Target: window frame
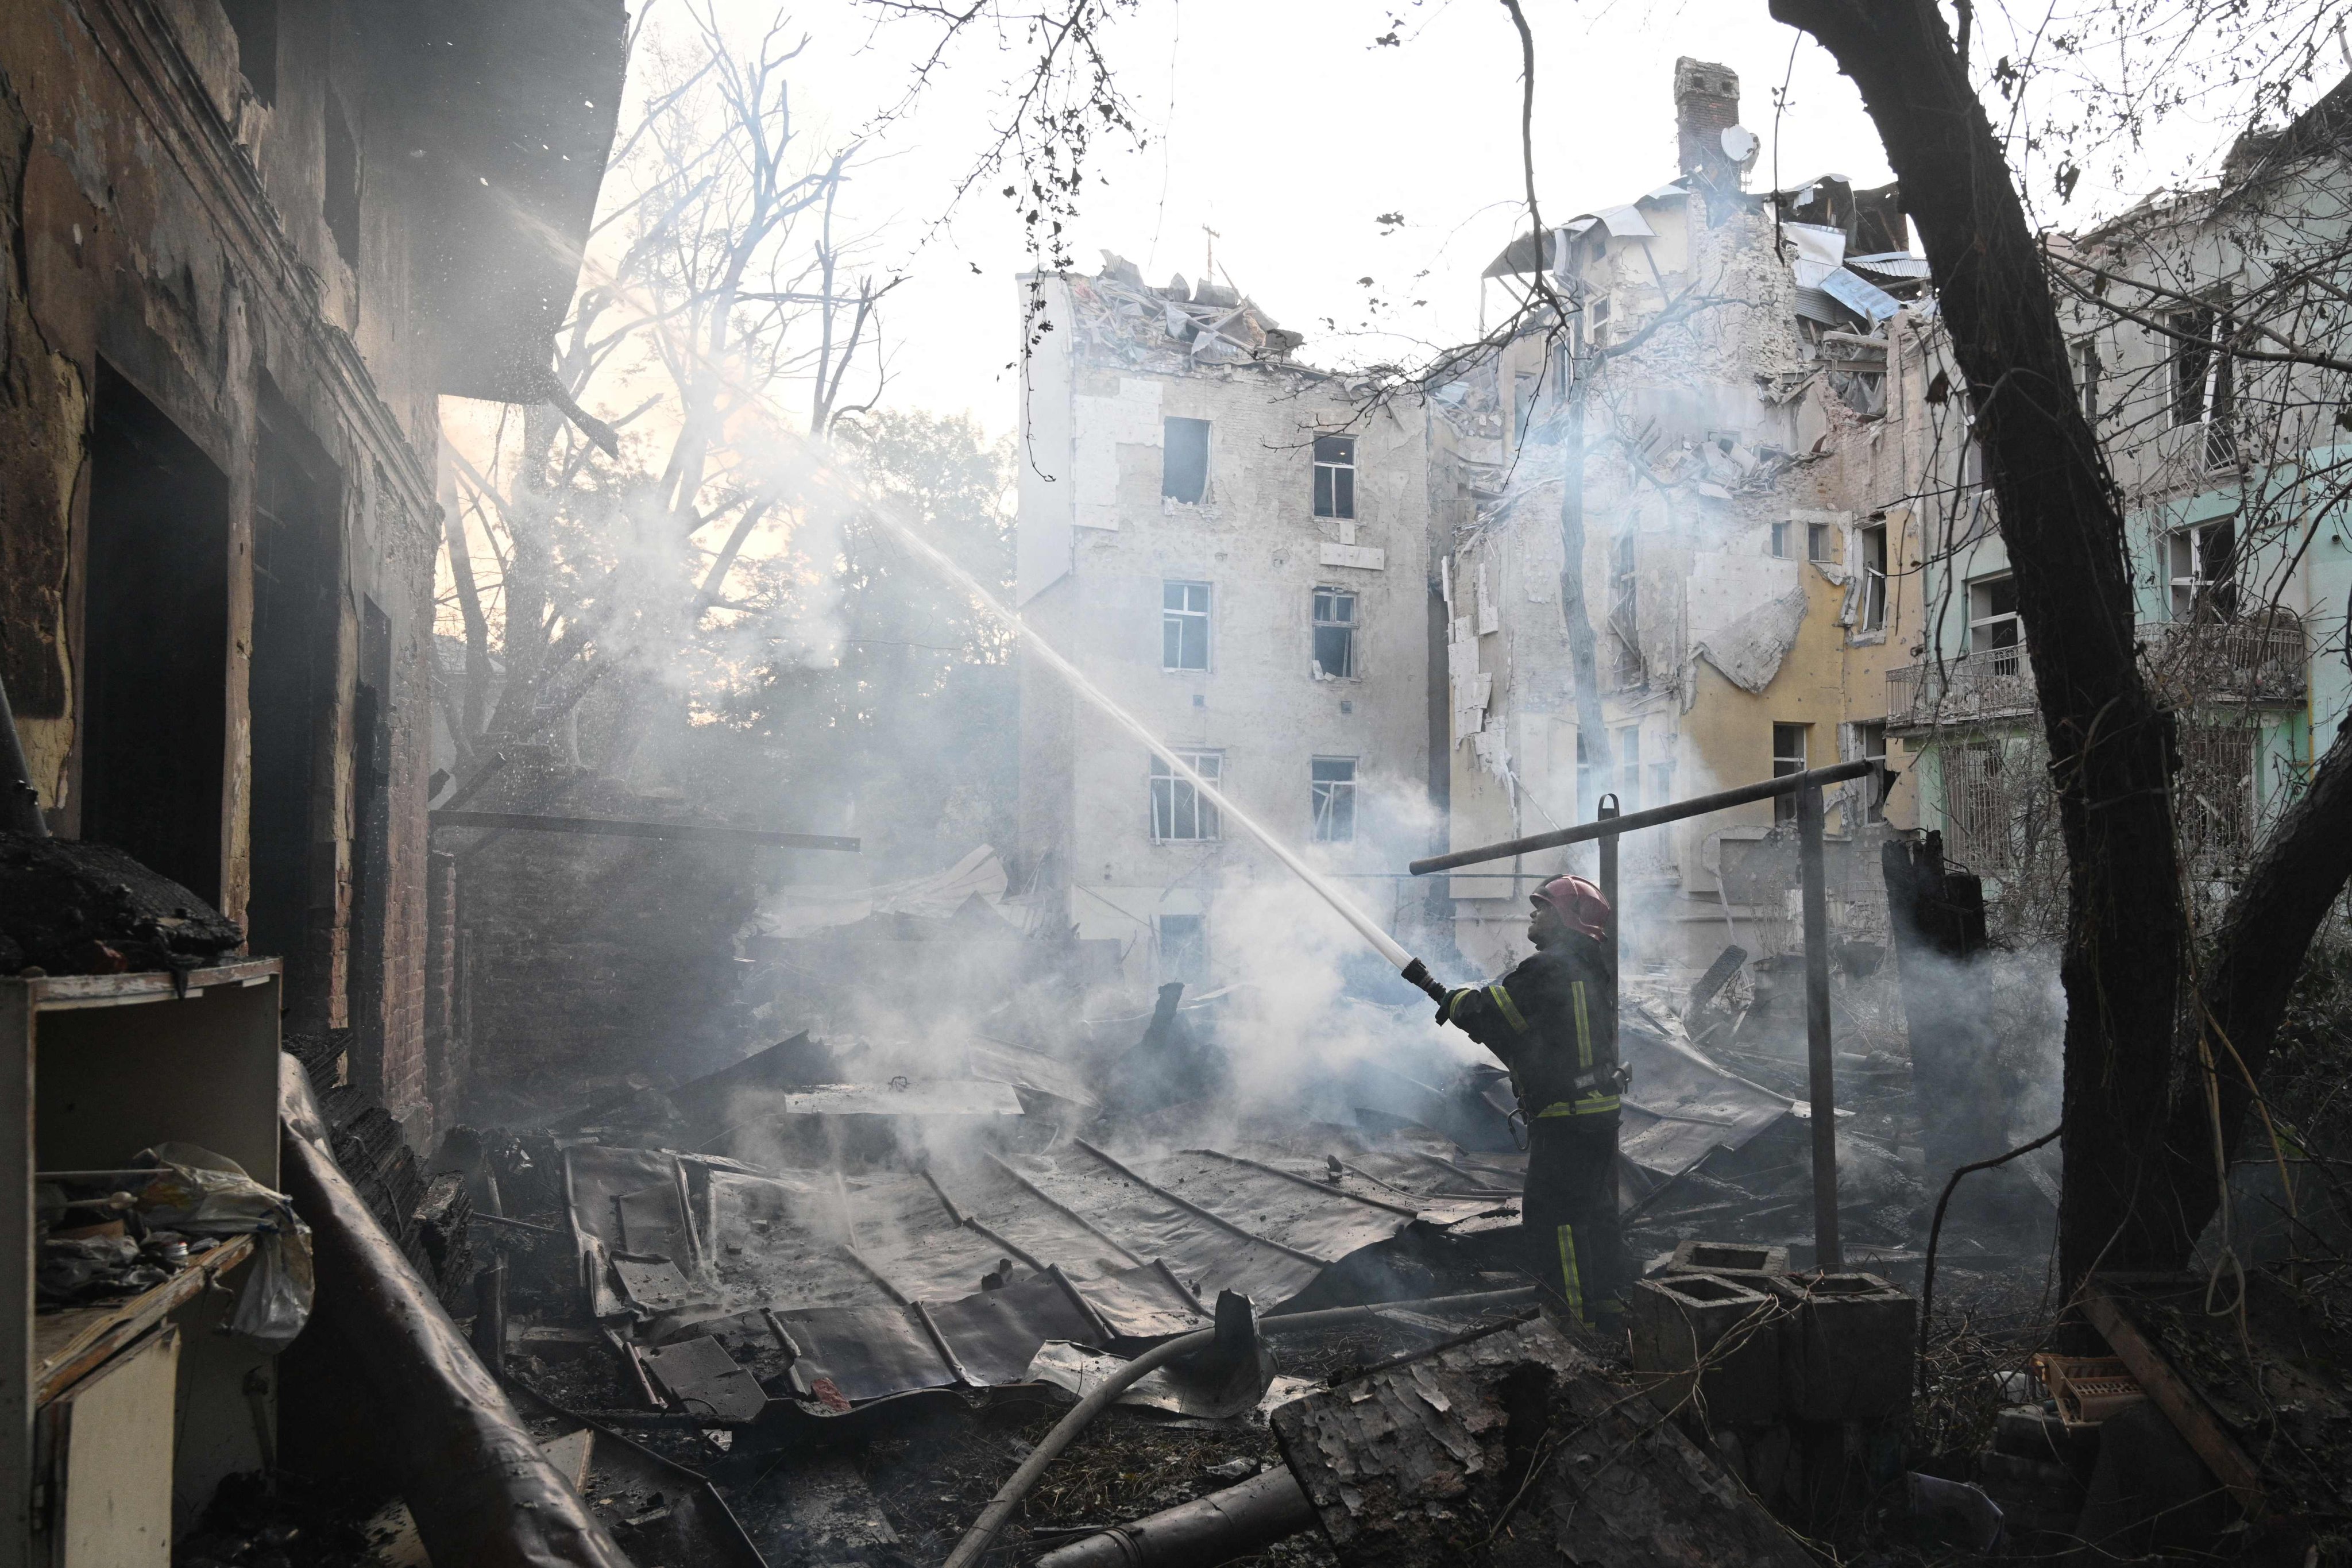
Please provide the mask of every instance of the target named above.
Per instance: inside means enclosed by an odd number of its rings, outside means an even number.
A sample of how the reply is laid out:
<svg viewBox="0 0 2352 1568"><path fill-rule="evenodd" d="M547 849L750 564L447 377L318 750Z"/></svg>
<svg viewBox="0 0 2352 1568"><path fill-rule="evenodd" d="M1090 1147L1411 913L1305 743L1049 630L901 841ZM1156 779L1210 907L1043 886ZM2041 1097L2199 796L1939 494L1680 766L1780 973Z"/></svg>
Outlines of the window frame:
<svg viewBox="0 0 2352 1568"><path fill-rule="evenodd" d="M1854 760L1875 761L1884 768L1888 755L1887 724L1885 720L1853 721L1850 725ZM1874 825L1885 822L1884 803L1880 800L1877 776L1867 776L1855 782L1861 793L1864 825Z"/></svg>
<svg viewBox="0 0 2352 1568"><path fill-rule="evenodd" d="M1614 790L1618 796L1621 814L1643 809L1641 726L1636 723L1618 728L1612 735L1614 752Z"/></svg>
<svg viewBox="0 0 2352 1568"><path fill-rule="evenodd" d="M2200 607L2210 605L2222 619L2233 615L2236 542L2233 517L2190 524L2166 531L2164 542L2169 620L2176 623L2194 621ZM2184 543L2188 547L2189 573L2184 576L2176 570L2176 553ZM2221 540L2220 570L2216 572L2210 545L2217 537Z"/></svg>
<svg viewBox="0 0 2352 1568"><path fill-rule="evenodd" d="M1768 552L1771 559L1789 559L1789 534L1792 521L1783 520L1769 523Z"/></svg>
<svg viewBox="0 0 2352 1568"><path fill-rule="evenodd" d="M1206 673L1212 668L1213 654L1213 584L1190 579L1162 579L1162 670L1168 673ZM1188 651L1186 633L1198 625L1199 663L1181 662ZM1182 605L1171 605L1170 596L1180 590L1185 595ZM1199 589L1201 603L1197 610L1191 605L1192 590ZM1171 632L1175 633L1175 661L1171 661Z"/></svg>
<svg viewBox="0 0 2352 1568"><path fill-rule="evenodd" d="M1316 755L1310 758L1310 837L1317 844L1351 844L1356 841L1360 795L1360 758ZM1326 769L1345 768L1345 776L1318 776Z"/></svg>
<svg viewBox="0 0 2352 1568"><path fill-rule="evenodd" d="M1357 634L1361 625L1359 616L1362 598L1355 590L1336 584L1318 584L1310 590L1310 670L1318 680L1353 680L1360 678L1358 664ZM1321 658L1323 635L1326 631L1345 632L1345 667L1338 672L1325 668ZM1325 609L1327 597L1336 606L1344 600L1348 615L1342 619L1326 617Z"/></svg>
<svg viewBox="0 0 2352 1568"><path fill-rule="evenodd" d="M1862 586L1858 630L1864 634L1885 632L1888 617L1890 529L1885 521L1875 521L1857 528L1857 551Z"/></svg>
<svg viewBox="0 0 2352 1568"><path fill-rule="evenodd" d="M1778 779L1807 771L1810 754L1810 724L1774 721L1772 725L1771 777ZM1775 826L1794 822L1797 815L1797 800L1794 792L1773 796ZM1796 749L1791 752L1784 749L1784 739L1793 736Z"/></svg>
<svg viewBox="0 0 2352 1568"><path fill-rule="evenodd" d="M1356 481L1358 471L1356 437L1351 435L1318 435L1313 437L1311 450L1313 473L1312 494L1315 517L1350 521L1357 517Z"/></svg>
<svg viewBox="0 0 2352 1568"><path fill-rule="evenodd" d="M1150 761L1150 837L1154 845L1222 842L1222 815L1213 802L1202 799L1195 784L1175 772L1160 753L1152 752ZM1175 754L1215 790L1223 791L1223 750L1174 749ZM1181 807L1189 802L1193 832L1183 836L1176 833Z"/></svg>
<svg viewBox="0 0 2352 1568"><path fill-rule="evenodd" d="M1825 521L1807 521L1806 525L1806 560L1810 563L1832 563L1835 542L1831 531L1834 525Z"/></svg>
<svg viewBox="0 0 2352 1568"><path fill-rule="evenodd" d="M1164 416L1162 422L1162 499L1187 505L1204 505L1210 498L1213 448L1213 424L1211 420L1181 416ZM1178 448L1175 437L1179 426L1184 427L1189 441L1192 427L1198 427L1200 473L1197 492L1189 497L1175 489L1174 458Z"/></svg>
<svg viewBox="0 0 2352 1568"><path fill-rule="evenodd" d="M2000 658L2004 656L2021 657L2027 640L2020 613L2014 606L2015 579L2013 572L2004 570L1969 580L1966 583L1968 626L1966 655ZM2008 584L2011 596L2012 608L1980 616L1978 612L1978 595L1980 591L1989 591L2001 584ZM1980 628L1998 628L2006 626L2014 628L2013 639L2006 644L1985 640Z"/></svg>

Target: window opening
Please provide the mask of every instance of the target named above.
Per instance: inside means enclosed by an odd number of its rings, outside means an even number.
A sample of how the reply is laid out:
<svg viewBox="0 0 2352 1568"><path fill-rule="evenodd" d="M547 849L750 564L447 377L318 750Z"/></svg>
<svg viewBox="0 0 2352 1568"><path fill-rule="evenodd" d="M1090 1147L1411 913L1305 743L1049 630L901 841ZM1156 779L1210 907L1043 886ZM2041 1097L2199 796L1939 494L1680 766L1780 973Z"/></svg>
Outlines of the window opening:
<svg viewBox="0 0 2352 1568"><path fill-rule="evenodd" d="M1778 778L1806 772L1808 724L1775 723L1772 728L1772 776ZM1796 817L1796 798L1793 793L1774 796L1775 824L1792 823Z"/></svg>
<svg viewBox="0 0 2352 1568"><path fill-rule="evenodd" d="M1622 812L1631 812L1642 808L1641 735L1639 726L1630 726L1616 731L1617 774L1616 789Z"/></svg>
<svg viewBox="0 0 2352 1568"><path fill-rule="evenodd" d="M2173 531L2166 540L2170 595L2170 618L2176 622L2229 618L2236 609L2233 581L2234 524L2226 521Z"/></svg>
<svg viewBox="0 0 2352 1568"><path fill-rule="evenodd" d="M1357 793L1357 762L1354 758L1311 758L1310 781L1315 841L1322 843L1350 843L1355 839Z"/></svg>
<svg viewBox="0 0 2352 1568"><path fill-rule="evenodd" d="M2213 357L2210 346L2215 322L2215 311L2209 306L2170 312L2165 324L2179 336L2173 339L2170 364L2172 424L2177 426L2202 424L2210 408L2210 385Z"/></svg>
<svg viewBox="0 0 2352 1568"><path fill-rule="evenodd" d="M1971 655L1990 656L1996 674L2013 674L2021 668L2023 636L2014 578L2005 574L1975 581L1969 584L1969 622L1967 651Z"/></svg>
<svg viewBox="0 0 2352 1568"><path fill-rule="evenodd" d="M1163 420L1163 497L1188 504L1199 504L1206 499L1210 447L1211 421L1172 416Z"/></svg>
<svg viewBox="0 0 2352 1568"><path fill-rule="evenodd" d="M238 68L256 100L265 105L273 104L277 82L278 37L278 0L222 0L222 5L238 47Z"/></svg>
<svg viewBox="0 0 2352 1568"><path fill-rule="evenodd" d="M1358 597L1353 592L1336 587L1317 586L1313 594L1312 654L1315 677L1325 679L1353 679L1357 674L1355 661Z"/></svg>
<svg viewBox="0 0 2352 1568"><path fill-rule="evenodd" d="M1833 542L1831 525L1820 522L1807 523L1807 559L1811 562L1825 562L1832 559L1832 552Z"/></svg>
<svg viewBox="0 0 2352 1568"><path fill-rule="evenodd" d="M228 487L226 478L188 437L134 386L101 361L91 420L82 706L81 837L113 845L213 904L220 901L224 841L222 785L227 734L225 694L228 649Z"/></svg>
<svg viewBox="0 0 2352 1568"><path fill-rule="evenodd" d="M1170 670L1205 671L1209 668L1210 584L1201 583L1170 582L1163 584L1163 668Z"/></svg>
<svg viewBox="0 0 2352 1568"><path fill-rule="evenodd" d="M1356 460L1356 438L1343 436L1317 436L1313 445L1313 482L1314 513L1317 517L1352 519L1356 516L1355 500Z"/></svg>
<svg viewBox="0 0 2352 1568"><path fill-rule="evenodd" d="M1219 813L1191 780L1178 773L1164 758L1153 755L1150 780L1153 837L1156 842L1211 841L1220 838ZM1213 788L1222 784L1222 752L1179 752L1178 757Z"/></svg>
<svg viewBox="0 0 2352 1568"><path fill-rule="evenodd" d="M1630 530L1619 535L1613 547L1610 628L1616 641L1614 678L1621 688L1642 683L1644 673L1641 658L1638 616L1638 581L1636 570L1636 537Z"/></svg>
<svg viewBox="0 0 2352 1568"><path fill-rule="evenodd" d="M1860 627L1864 632L1883 631L1886 626L1888 579L1888 529L1884 523L1864 527L1859 531L1863 586Z"/></svg>
<svg viewBox="0 0 2352 1568"><path fill-rule="evenodd" d="M1789 533L1790 525L1786 521L1778 521L1770 524L1769 552L1773 558L1787 559L1789 552Z"/></svg>
<svg viewBox="0 0 2352 1568"><path fill-rule="evenodd" d="M1887 755L1886 725L1883 721L1864 721L1852 725L1854 753L1858 760L1873 761L1884 766ZM1863 802L1863 819L1868 825L1885 821L1877 777L1866 777L1857 782Z"/></svg>
<svg viewBox="0 0 2352 1568"><path fill-rule="evenodd" d="M2100 417L2100 384L2103 363L2099 354L2095 337L2086 337L2073 342L2070 351L2072 366L2081 407L2085 419L2095 428Z"/></svg>

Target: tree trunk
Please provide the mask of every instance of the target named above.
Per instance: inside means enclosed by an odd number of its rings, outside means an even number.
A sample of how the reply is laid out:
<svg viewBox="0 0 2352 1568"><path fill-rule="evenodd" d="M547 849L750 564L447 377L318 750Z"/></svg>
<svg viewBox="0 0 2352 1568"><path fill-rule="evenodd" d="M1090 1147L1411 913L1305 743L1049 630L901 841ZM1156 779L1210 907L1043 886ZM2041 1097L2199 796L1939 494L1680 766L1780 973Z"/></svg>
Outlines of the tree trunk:
<svg viewBox="0 0 2352 1568"><path fill-rule="evenodd" d="M2036 245L1995 136L1933 0L1769 0L1773 16L1816 37L1862 89L1931 262L1955 355L1966 377L2019 595L2069 859L2070 917L2061 966L2066 998L2061 1270L2069 1289L2092 1268L2173 1268L2187 1257L2179 1204L2150 1199L2175 1173L2167 1154L2187 932L2168 801L2169 719L2155 704L2137 669L2120 500L2074 394L2063 333Z"/></svg>

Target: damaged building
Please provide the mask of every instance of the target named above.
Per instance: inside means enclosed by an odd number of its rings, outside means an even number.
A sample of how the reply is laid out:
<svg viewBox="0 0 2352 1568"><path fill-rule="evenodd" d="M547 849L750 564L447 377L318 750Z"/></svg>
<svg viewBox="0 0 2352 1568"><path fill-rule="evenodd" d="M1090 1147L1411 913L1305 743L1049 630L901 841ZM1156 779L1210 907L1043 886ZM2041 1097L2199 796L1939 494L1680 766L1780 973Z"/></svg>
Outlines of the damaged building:
<svg viewBox="0 0 2352 1568"><path fill-rule="evenodd" d="M1434 440L1456 482L1437 572L1446 603L1452 847L1507 839L1589 818L1606 795L1627 813L1761 777L1887 753L1883 672L1917 626L1916 510L1898 459L1904 368L1888 361L1889 328L1925 283L1894 188L1859 190L1837 175L1772 194L1743 189L1758 140L1738 123L1738 79L1726 68L1685 58L1675 72L1679 177L1622 206L1579 216L1497 257L1486 275L1522 307L1513 341L1433 393ZM1762 954L1792 947L1787 798L1630 837L1621 868L1631 932L1626 961L1695 975L1728 942ZM1907 787L1883 802L1858 783L1832 801L1832 899L1863 907L1877 900L1873 829L1911 814ZM1500 960L1538 865L1453 873L1462 949L1484 964ZM1592 626L1603 746L1580 719L1570 621L1580 613ZM1575 453L1583 546L1573 583L1561 568L1566 454ZM1532 293L1537 272L1571 309L1565 318Z"/></svg>
<svg viewBox="0 0 2352 1568"><path fill-rule="evenodd" d="M1424 846L1433 750L1429 682L1433 610L1423 586L1431 520L1426 426L1417 399L1370 405L1370 388L1294 361L1300 340L1224 282L1145 284L1132 265L1112 257L1097 277L1039 276L1022 286L1033 349L1024 363L1016 601L1025 618L1155 733L1174 739L1191 767L1336 873L1370 879L1371 902L1405 930L1426 919L1423 890L1397 881L1397 863ZM1275 861L1227 824L1192 784L1093 711L1046 669L1026 668L1022 689L1021 857L1033 890L1087 938L1119 941L1129 984L1204 983L1237 964L1247 939L1220 913L1249 888L1288 879Z"/></svg>

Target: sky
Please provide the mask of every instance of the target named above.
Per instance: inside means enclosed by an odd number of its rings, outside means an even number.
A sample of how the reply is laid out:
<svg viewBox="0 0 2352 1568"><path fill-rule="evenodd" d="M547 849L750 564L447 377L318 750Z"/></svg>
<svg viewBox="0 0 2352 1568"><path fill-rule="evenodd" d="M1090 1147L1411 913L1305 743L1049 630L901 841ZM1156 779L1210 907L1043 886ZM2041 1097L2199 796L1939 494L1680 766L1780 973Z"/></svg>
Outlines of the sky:
<svg viewBox="0 0 2352 1568"><path fill-rule="evenodd" d="M1476 334L1483 269L1523 221L1518 47L1507 14L1490 0L1436 0L1391 7L1347 0L1148 0L1108 37L1108 53L1147 144L1098 138L1076 229L1076 263L1093 271L1106 248L1139 263L1150 281L1200 278L1210 264L1307 342L1301 357L1324 365L1395 359ZM1729 65L1742 79L1742 120L1765 140L1754 184L1769 178L1776 132L1786 181L1832 171L1874 184L1891 177L1857 95L1820 50L1767 18L1762 4L1570 5L1537 0L1538 195L1549 223L1633 199L1676 174L1671 81L1678 54ZM1016 276L1030 264L1004 176L986 180L951 206L1025 54L985 38L969 43L926 86L913 110L870 142L849 199L877 273L908 276L888 303L889 404L972 414L993 431L1011 426L1017 328ZM803 113L821 116L825 137L845 140L903 94L934 33L919 22L877 22L866 6L835 0L791 10L810 40L800 74ZM725 0L735 26L764 25L771 6ZM1389 307L1374 323L1369 300Z"/></svg>
<svg viewBox="0 0 2352 1568"><path fill-rule="evenodd" d="M1308 335L1302 357L1323 365L1402 362L1479 331L1483 269L1524 220L1518 44L1507 10L1491 0L1134 0L1100 36L1108 62L1134 111L1142 146L1113 132L1097 138L1074 237L1074 262L1092 271L1107 248L1137 262L1153 283L1215 268L1281 323ZM868 0L813 0L780 12L772 0L709 0L727 28L748 35L774 22L808 40L793 72L799 113L814 145L866 139L845 210L877 277L904 277L886 307L887 405L971 414L995 432L1012 425L1019 273L1030 264L1005 172L980 178L958 199L1034 50L1018 34L967 36L925 79L910 108L875 129L886 108L901 104L939 35L929 20L890 17ZM1527 0L1539 53L1534 141L1538 195L1549 223L1631 200L1676 175L1671 80L1678 55L1729 66L1741 79L1741 119L1763 142L1751 189L1834 172L1869 184L1893 177L1856 90L1812 41L1770 20L1764 0ZM2181 113L2124 154L2095 162L2063 206L2031 158L2027 186L2039 220L2074 222L2118 206L2227 141L2215 119ZM2008 50L2029 51L2062 20L2055 10L1981 14L1977 77ZM2067 110L2068 78L2055 71L2039 87L2054 112Z"/></svg>

